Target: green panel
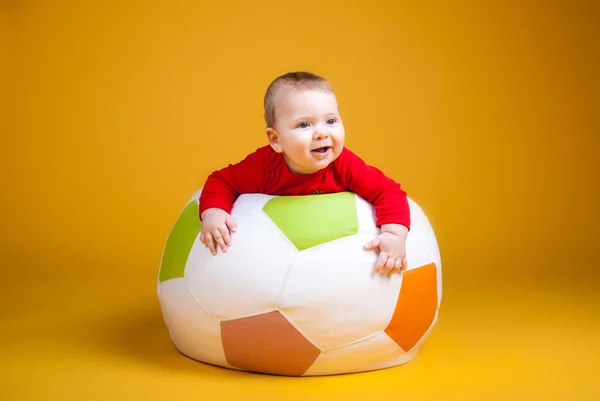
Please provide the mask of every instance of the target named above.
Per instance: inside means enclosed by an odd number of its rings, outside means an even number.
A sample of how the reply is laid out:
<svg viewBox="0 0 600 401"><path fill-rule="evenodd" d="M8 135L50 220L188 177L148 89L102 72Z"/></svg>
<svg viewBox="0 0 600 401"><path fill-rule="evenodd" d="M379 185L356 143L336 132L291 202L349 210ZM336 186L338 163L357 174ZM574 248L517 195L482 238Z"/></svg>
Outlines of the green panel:
<svg viewBox="0 0 600 401"><path fill-rule="evenodd" d="M297 196L281 196L272 198L264 205L263 210L294 245L299 251L340 238L356 234L358 230L358 218L356 210L356 200L354 194L350 192L341 192L332 194Z"/></svg>
<svg viewBox="0 0 600 401"><path fill-rule="evenodd" d="M198 214L198 204L194 200L187 205L181 214L170 232L164 251L159 274L159 282L163 282L175 278L183 278L186 263L193 244L201 229L201 223Z"/></svg>

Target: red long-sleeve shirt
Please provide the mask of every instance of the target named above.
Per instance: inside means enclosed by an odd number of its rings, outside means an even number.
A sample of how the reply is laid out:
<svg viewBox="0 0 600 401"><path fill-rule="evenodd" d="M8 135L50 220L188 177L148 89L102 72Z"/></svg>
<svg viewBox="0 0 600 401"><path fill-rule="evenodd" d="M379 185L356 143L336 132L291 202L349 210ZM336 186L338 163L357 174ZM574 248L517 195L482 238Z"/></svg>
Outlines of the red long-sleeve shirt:
<svg viewBox="0 0 600 401"><path fill-rule="evenodd" d="M268 145L258 149L236 164L231 164L210 174L202 190L199 202L199 214L209 208L221 208L230 214L234 202L241 193L260 193L272 195L306 195L350 191L362 197L375 206L377 226L394 223L403 225L410 229L410 214L406 192L402 190L400 185L386 176L378 169L369 165L345 147L339 157L327 167L312 174L296 175L288 167L282 154L276 152Z"/></svg>

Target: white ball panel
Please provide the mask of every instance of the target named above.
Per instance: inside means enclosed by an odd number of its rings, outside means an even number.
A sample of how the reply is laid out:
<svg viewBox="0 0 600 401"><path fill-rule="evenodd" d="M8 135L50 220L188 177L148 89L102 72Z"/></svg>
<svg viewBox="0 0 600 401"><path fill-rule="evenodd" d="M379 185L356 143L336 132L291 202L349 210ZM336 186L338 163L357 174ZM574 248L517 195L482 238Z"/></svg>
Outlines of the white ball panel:
<svg viewBox="0 0 600 401"><path fill-rule="evenodd" d="M432 231L429 224L420 208L411 201L409 203L411 211L411 228L408 234L406 242L407 260L408 270L422 266L433 262L434 254L430 251L435 242L435 237L432 237Z"/></svg>
<svg viewBox="0 0 600 401"><path fill-rule="evenodd" d="M280 307L309 338L322 349L331 348L363 338L385 329L393 314L400 289L402 278L401 274L388 277L372 274L376 261L375 251L363 251L363 245L369 240L368 236L356 235L303 251L299 254L290 267Z"/></svg>
<svg viewBox="0 0 600 401"><path fill-rule="evenodd" d="M380 334L362 341L331 350L324 351L307 371L304 376L326 375L342 373L351 373L368 371L386 368L406 363L413 359L419 351L416 347L407 354L384 333Z"/></svg>
<svg viewBox="0 0 600 401"><path fill-rule="evenodd" d="M186 265L185 276L188 280L191 291L205 309L214 316L220 319L228 319L240 316L255 314L262 311L276 309L279 303L280 295L287 269L292 259L298 253L281 233L261 210L268 197L246 196L237 202L232 214L238 225L238 230L232 234L232 245L225 254L220 251L214 257L207 247L197 239L194 244Z"/></svg>
<svg viewBox="0 0 600 401"><path fill-rule="evenodd" d="M217 365L229 366L226 361L222 345L220 333L220 323L206 312L196 301L188 289L184 278L176 278L158 284L158 295L164 319L174 343L182 353L198 360Z"/></svg>
<svg viewBox="0 0 600 401"><path fill-rule="evenodd" d="M372 205L363 198L355 194L356 202L356 208L359 224L359 233L367 237L365 243L369 241L379 235L380 231L374 224L376 218L374 209Z"/></svg>
<svg viewBox="0 0 600 401"><path fill-rule="evenodd" d="M434 231L428 219L421 208L413 200L409 199L409 204L411 212L411 229L407 238L406 244L408 269L416 268L431 263L436 263L438 301L438 307L440 306L442 294L442 271L440 251Z"/></svg>

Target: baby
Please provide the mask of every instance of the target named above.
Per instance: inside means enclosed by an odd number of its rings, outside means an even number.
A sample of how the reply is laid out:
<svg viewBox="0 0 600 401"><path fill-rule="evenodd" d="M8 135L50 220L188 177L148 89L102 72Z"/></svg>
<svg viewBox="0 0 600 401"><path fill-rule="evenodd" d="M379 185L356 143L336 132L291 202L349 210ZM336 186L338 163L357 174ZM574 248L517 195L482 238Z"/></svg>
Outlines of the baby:
<svg viewBox="0 0 600 401"><path fill-rule="evenodd" d="M199 216L202 221L200 240L216 256L218 246L225 253L231 244L231 232L235 232L237 227L230 214L233 204L238 196L245 193L261 193L273 195L307 195L349 191L357 194L373 204L376 214L376 225L382 231L364 246L366 250L378 249L379 253L374 272L388 274L399 273L406 269L406 253L405 244L410 225L410 213L406 194L399 185L376 168L368 165L344 146L345 136L344 126L338 108L336 97L329 83L323 78L309 72L291 72L277 78L269 85L264 99L266 134L269 144L258 149L239 162L214 172L208 177L199 199Z"/></svg>

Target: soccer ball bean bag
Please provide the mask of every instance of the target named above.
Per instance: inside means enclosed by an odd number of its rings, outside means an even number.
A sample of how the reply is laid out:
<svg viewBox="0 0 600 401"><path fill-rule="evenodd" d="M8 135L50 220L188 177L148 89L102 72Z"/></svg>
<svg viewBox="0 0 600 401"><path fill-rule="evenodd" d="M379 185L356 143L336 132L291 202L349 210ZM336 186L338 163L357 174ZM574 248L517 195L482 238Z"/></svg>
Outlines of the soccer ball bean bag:
<svg viewBox="0 0 600 401"><path fill-rule="evenodd" d="M239 227L232 237L232 245L226 253L219 251L215 257L199 239L201 224L198 217L198 200L201 190L192 196L172 228L164 249L157 281L158 297L164 320L172 340L181 353L199 361L233 369L281 375L300 376L324 375L368 371L400 365L413 359L437 321L442 289L440 253L434 232L422 209L410 199L411 229L407 238L407 270L399 275L373 275L378 252L362 247L378 234L372 205L352 192L302 196L275 196L260 194L243 194L235 201L231 214Z"/></svg>

